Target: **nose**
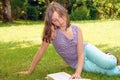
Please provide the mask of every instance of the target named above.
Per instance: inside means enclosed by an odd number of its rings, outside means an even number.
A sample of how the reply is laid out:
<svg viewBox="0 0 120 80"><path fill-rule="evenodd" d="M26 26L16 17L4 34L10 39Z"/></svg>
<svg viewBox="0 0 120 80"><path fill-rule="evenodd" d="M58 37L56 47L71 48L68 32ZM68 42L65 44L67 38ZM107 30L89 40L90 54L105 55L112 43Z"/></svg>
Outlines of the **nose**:
<svg viewBox="0 0 120 80"><path fill-rule="evenodd" d="M60 18L58 20L60 24L63 24L63 20L64 19Z"/></svg>

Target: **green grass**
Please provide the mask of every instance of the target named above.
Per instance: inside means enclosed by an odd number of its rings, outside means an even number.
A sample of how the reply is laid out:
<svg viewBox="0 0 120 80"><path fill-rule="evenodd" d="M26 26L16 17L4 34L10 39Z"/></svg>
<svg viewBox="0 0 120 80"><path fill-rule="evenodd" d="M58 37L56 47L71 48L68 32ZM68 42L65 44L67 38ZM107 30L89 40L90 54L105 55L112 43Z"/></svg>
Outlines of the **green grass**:
<svg viewBox="0 0 120 80"><path fill-rule="evenodd" d="M45 77L47 74L62 71L64 71L70 74L74 73L75 70L71 69L61 58L55 51L51 43L47 50L43 56L42 60L40 61L35 70L32 74L28 75L21 75L17 74L17 72L25 70L27 70L29 67L33 58L41 44L42 31L44 26L43 22L41 21L33 21L35 22L29 21L17 21L13 24L4 24L0 23L0 80L45 80ZM119 58L120 58L120 25L120 21L119 20L115 21L75 21L70 23L77 25L82 28L84 39L84 41L86 41L96 46L104 52L109 51L115 55ZM92 73L84 72L82 72L82 77L90 78L93 80L119 80L120 77L116 76L112 76L110 77L105 75Z"/></svg>

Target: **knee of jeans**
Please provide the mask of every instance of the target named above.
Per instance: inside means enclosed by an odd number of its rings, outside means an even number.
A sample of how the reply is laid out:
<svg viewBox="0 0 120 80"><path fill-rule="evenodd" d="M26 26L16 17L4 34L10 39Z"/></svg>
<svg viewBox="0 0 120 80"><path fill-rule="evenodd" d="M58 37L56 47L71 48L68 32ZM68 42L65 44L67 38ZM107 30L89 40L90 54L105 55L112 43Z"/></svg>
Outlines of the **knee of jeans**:
<svg viewBox="0 0 120 80"><path fill-rule="evenodd" d="M105 68L110 69L115 68L117 64L117 58L115 56L111 55L109 55L109 58L106 64Z"/></svg>
<svg viewBox="0 0 120 80"><path fill-rule="evenodd" d="M115 68L117 64L117 60L115 56L108 56L107 58L107 55L105 59L104 57L104 61L99 63L98 65L102 68L107 69L111 69Z"/></svg>

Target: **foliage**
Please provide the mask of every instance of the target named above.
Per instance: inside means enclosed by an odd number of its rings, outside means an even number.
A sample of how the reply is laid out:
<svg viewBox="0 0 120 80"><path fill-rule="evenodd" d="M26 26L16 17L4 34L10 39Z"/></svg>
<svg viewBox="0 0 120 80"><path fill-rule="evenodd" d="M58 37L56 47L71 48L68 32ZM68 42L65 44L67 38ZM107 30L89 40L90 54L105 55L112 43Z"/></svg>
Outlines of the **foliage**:
<svg viewBox="0 0 120 80"><path fill-rule="evenodd" d="M26 19L26 5L27 7L26 3L27 4L26 0L11 0L12 2L11 1L12 13L12 17L15 19Z"/></svg>
<svg viewBox="0 0 120 80"><path fill-rule="evenodd" d="M0 19L2 19L2 2L0 2Z"/></svg>
<svg viewBox="0 0 120 80"><path fill-rule="evenodd" d="M36 7L37 7L38 17L37 15L38 18L36 19L43 19L44 18L45 8L46 10L45 0L28 0L28 2L29 6L33 7L31 6Z"/></svg>
<svg viewBox="0 0 120 80"><path fill-rule="evenodd" d="M96 16L98 11L95 5L92 0L87 0L86 3L86 5L90 12L89 15L90 19L94 20L95 18L96 20Z"/></svg>
<svg viewBox="0 0 120 80"><path fill-rule="evenodd" d="M114 19L112 18L116 19L118 15L120 7L119 8L120 1L118 0L104 0L106 1L102 0L87 0L86 3L87 8L90 10L90 15L91 19Z"/></svg>
<svg viewBox="0 0 120 80"><path fill-rule="evenodd" d="M12 11L12 15L14 19L30 19L26 17L28 16L27 11L29 10L27 10L29 6L32 7L30 6L36 7L38 15L38 18L36 19L42 20L44 19L45 11L47 6L53 1L55 1L59 3L65 7L68 11L68 15L69 14L71 19L73 20L88 19L96 20L97 19L120 19L120 0L11 0ZM81 18L81 15L80 17L80 19L75 19L72 17L74 13L78 12L78 11L76 11L81 9L84 13L84 11L86 12L88 11L87 15L87 19L81 12L81 14L85 18ZM2 9L2 5L1 0L0 1L0 18L2 18L2 13L1 15ZM80 13L75 14L77 15L80 14ZM82 11L79 11L80 12Z"/></svg>
<svg viewBox="0 0 120 80"><path fill-rule="evenodd" d="M85 20L89 19L89 11L86 6L82 6L80 7L79 7L72 11L71 16L70 14L70 19L73 20Z"/></svg>
<svg viewBox="0 0 120 80"><path fill-rule="evenodd" d="M37 7L29 6L27 8L27 13L26 11L27 15L27 19L32 20L38 20L38 12Z"/></svg>

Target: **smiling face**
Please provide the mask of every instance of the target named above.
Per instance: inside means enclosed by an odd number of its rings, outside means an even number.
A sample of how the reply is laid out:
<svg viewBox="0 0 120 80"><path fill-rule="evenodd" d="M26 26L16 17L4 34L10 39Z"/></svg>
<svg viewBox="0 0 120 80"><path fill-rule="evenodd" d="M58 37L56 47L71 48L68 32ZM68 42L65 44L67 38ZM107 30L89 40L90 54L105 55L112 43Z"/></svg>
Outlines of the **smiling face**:
<svg viewBox="0 0 120 80"><path fill-rule="evenodd" d="M51 18L52 22L52 24L56 25L54 26L62 27L66 27L66 16L62 15L59 15L55 10L52 16L52 20Z"/></svg>
<svg viewBox="0 0 120 80"><path fill-rule="evenodd" d="M47 9L46 11L45 20L45 24L47 27L51 27L51 25L53 25L60 28L63 27L68 28L70 25L70 23L67 11L65 8L58 3L55 2L55 3L50 4Z"/></svg>
<svg viewBox="0 0 120 80"><path fill-rule="evenodd" d="M56 2L52 2L51 5L50 3L46 10L45 15L45 24L43 36L43 41L50 42L51 40L51 36L52 32L51 27L53 27L54 24L54 28L58 28L67 29L70 25L69 17L67 11L63 6Z"/></svg>

